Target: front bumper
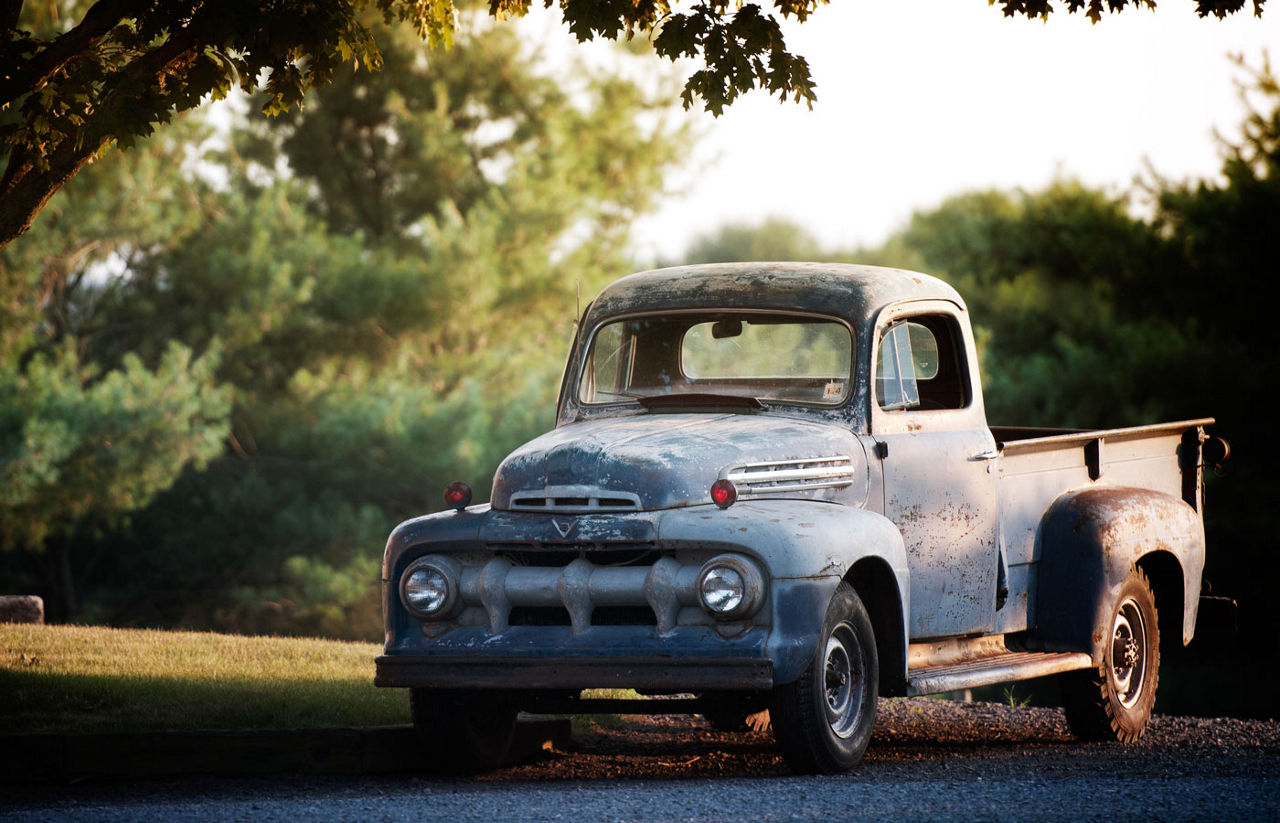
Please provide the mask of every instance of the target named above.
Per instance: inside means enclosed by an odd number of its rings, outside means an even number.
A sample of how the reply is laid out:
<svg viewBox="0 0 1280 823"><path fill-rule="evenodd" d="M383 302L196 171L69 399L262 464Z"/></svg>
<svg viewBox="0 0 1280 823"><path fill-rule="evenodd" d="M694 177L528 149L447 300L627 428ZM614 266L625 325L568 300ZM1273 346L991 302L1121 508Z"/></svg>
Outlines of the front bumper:
<svg viewBox="0 0 1280 823"><path fill-rule="evenodd" d="M545 689L629 688L672 692L718 690L759 690L773 687L774 665L768 652L769 627L749 627L736 636L724 638L711 626L681 626L664 635L656 635L651 627L595 626L579 634L567 626L513 626L498 635L489 635L484 627L459 627L431 644L414 639L388 647L387 653L377 658L377 686L438 688Z"/></svg>
<svg viewBox="0 0 1280 823"><path fill-rule="evenodd" d="M531 659L509 658L479 658L472 656L402 656L384 655L377 658L376 685L390 687L564 689L607 688L630 688L655 691L766 690L773 686L772 661L756 658L674 658L625 656L604 658L567 657L563 656Z"/></svg>

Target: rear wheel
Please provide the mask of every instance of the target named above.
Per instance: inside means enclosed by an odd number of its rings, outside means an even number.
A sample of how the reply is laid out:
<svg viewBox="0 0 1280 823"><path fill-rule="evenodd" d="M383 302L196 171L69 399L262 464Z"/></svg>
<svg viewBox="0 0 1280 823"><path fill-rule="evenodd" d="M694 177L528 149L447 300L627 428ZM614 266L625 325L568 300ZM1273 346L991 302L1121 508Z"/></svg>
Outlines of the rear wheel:
<svg viewBox="0 0 1280 823"><path fill-rule="evenodd" d="M1098 669L1072 673L1065 676L1062 684L1064 711L1069 726L1075 735L1084 740L1111 740L1128 743L1136 741L1143 735L1155 702L1159 664L1159 632L1154 598L1145 575L1139 570L1133 570L1122 585L1112 612L1102 663Z"/></svg>
<svg viewBox="0 0 1280 823"><path fill-rule="evenodd" d="M774 732L788 765L797 772L831 774L846 771L858 763L869 743L875 719L878 690L878 667L875 637L867 612L853 588L841 582L828 607L816 655L796 682L775 688L771 710Z"/></svg>
<svg viewBox="0 0 1280 823"><path fill-rule="evenodd" d="M442 771L455 772L474 772L494 769L501 765L507 756L514 736L517 711L513 703L503 693L466 692L414 688L410 690L410 706L416 733L427 748L428 755L434 765Z"/></svg>

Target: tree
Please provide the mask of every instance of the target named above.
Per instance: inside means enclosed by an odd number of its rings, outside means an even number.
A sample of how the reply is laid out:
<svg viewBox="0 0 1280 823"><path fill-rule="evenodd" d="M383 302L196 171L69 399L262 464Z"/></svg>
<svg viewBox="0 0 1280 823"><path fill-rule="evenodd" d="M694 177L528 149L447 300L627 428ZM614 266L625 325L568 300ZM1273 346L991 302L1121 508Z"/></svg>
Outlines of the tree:
<svg viewBox="0 0 1280 823"><path fill-rule="evenodd" d="M802 226L780 218L770 218L756 225L740 224L726 225L708 235L697 238L690 244L683 256L683 263L735 262L777 260L807 260L830 259L819 251L819 245L815 238Z"/></svg>
<svg viewBox="0 0 1280 823"><path fill-rule="evenodd" d="M216 345L196 350L172 340L144 358L128 352L113 364L98 363L84 353L92 340L111 331L96 324L96 311L124 281L106 274L144 249L154 254L200 221L200 209L174 208L174 199L188 207L199 191L179 174L183 151L173 138L201 135L183 125L129 155L117 154L99 164L43 215L40 244L24 243L0 251L0 469L0 555L29 560L31 586L48 594L49 614L56 619L75 614L81 603L77 581L93 563L88 547L98 534L121 526L187 470L201 467L221 452L229 423L230 393L214 376L220 361Z"/></svg>
<svg viewBox="0 0 1280 823"><path fill-rule="evenodd" d="M310 91L305 107L274 119L236 117L227 144L208 151L203 128L186 118L127 153L114 153L76 178L42 213L32 238L0 251L0 267L18 294L41 294L46 281L58 299L13 303L22 333L7 353L19 375L36 354L73 346L82 364L109 378L135 360L154 371L172 346L218 360L205 377L231 397L216 455L184 472L127 518L78 528L67 586L44 573L55 557L46 544L0 554L0 586L31 585L55 602L74 585L78 620L373 638L379 634L378 562L387 531L399 520L436 508L445 482L467 478L483 498L487 477L510 448L550 426L564 348L573 331L576 286L587 292L630 269L625 253L628 227L660 195L665 171L686 152L689 135L669 122L666 98L605 71L540 74L512 28L481 22L460 29L452 51L423 53L414 31L367 20L390 72L337 71L331 85Z"/></svg>
<svg viewBox="0 0 1280 823"><path fill-rule="evenodd" d="M44 555L48 583L60 595L53 611L64 616L75 612L77 604L71 569L72 542L85 539L92 529L119 525L121 517L142 508L189 466L200 468L222 450L230 394L209 379L217 360L214 352L194 361L188 348L171 343L157 368L149 371L135 355L126 358L121 368L104 375L80 364L74 351L66 347L53 359L38 354L20 370L10 363L0 371L0 548L34 551Z"/></svg>
<svg viewBox="0 0 1280 823"><path fill-rule="evenodd" d="M278 114L300 103L306 90L329 83L340 65L378 68L384 60L361 13L374 6L388 19L407 21L433 46L451 42L460 14L453 0L341 0L337 2L234 0L69 0L63 4L3 0L0 4L0 112L0 141L8 155L0 182L0 248L26 231L49 197L111 143L125 148L209 96L221 98L233 87L266 91L265 113ZM686 11L675 11L669 0L605 3L594 0L559 0L565 24L580 39L648 36L657 54L666 58L700 57L705 65L687 80L682 97L687 108L697 97L714 114L754 87L811 104L817 98L806 60L788 50L778 19L805 20L824 0L773 0L765 6L726 0L698 0ZM1129 6L1154 7L1154 0L1062 0L1068 12L1082 11L1096 22L1105 9L1116 13ZM1052 0L988 0L1010 16L1045 17L1057 7ZM1221 17L1243 8L1246 0L1195 0L1198 14ZM526 14L531 0L490 0L489 12L499 19ZM1256 15L1266 0L1251 0Z"/></svg>

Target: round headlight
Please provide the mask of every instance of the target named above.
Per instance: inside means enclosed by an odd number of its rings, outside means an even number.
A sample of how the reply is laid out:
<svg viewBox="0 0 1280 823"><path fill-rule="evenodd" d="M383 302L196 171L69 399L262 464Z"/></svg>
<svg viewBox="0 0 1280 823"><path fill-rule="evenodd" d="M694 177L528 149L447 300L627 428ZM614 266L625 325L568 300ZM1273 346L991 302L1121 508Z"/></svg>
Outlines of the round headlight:
<svg viewBox="0 0 1280 823"><path fill-rule="evenodd" d="M737 620L752 616L764 601L764 578L757 564L742 556L734 554L724 554L716 556L704 563L697 579L698 598L703 609L718 620Z"/></svg>
<svg viewBox="0 0 1280 823"><path fill-rule="evenodd" d="M437 613L447 600L449 592L448 582L442 573L436 568L424 567L415 570L406 577L404 588L406 603L410 608L421 613Z"/></svg>
<svg viewBox="0 0 1280 823"><path fill-rule="evenodd" d="M710 611L721 614L732 612L741 604L745 593L745 584L741 574L732 568L719 567L708 570L701 582L700 593L702 601Z"/></svg>
<svg viewBox="0 0 1280 823"><path fill-rule="evenodd" d="M419 559L410 564L401 579L400 586L401 601L410 612L424 619L441 619L451 616L458 601L458 583L462 572L457 563L449 558L437 555Z"/></svg>

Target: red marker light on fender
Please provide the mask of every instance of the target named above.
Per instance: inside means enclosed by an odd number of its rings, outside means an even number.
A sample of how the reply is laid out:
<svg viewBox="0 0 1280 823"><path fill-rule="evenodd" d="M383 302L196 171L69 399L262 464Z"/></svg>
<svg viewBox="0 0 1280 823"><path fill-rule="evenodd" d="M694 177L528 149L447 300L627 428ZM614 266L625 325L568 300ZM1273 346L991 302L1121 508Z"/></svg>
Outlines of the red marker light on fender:
<svg viewBox="0 0 1280 823"><path fill-rule="evenodd" d="M446 505L449 507L459 511L468 506L472 498L472 489L464 482L456 481L451 483L446 487L444 495Z"/></svg>
<svg viewBox="0 0 1280 823"><path fill-rule="evenodd" d="M737 490L732 481L722 478L713 483L710 491L713 502L720 508L727 508L735 502L737 498Z"/></svg>

